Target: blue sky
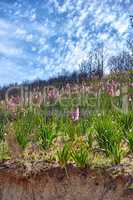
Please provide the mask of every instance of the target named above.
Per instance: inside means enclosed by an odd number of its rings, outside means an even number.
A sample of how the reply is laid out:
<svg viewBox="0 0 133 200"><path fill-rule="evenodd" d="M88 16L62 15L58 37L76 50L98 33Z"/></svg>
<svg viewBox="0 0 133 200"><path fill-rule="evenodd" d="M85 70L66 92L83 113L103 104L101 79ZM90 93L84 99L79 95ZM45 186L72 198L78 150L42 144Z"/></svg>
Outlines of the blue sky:
<svg viewBox="0 0 133 200"><path fill-rule="evenodd" d="M38 78L42 79L46 79L49 77L61 72L63 69L71 71L78 69L78 67L82 60L86 59L89 52L101 41L104 45L106 59L111 55L115 54L124 48L128 37L131 37L132 31L130 26L129 15L133 13L133 5L132 0L0 0L0 85L8 84L14 82L21 82L25 80L33 80Z"/></svg>

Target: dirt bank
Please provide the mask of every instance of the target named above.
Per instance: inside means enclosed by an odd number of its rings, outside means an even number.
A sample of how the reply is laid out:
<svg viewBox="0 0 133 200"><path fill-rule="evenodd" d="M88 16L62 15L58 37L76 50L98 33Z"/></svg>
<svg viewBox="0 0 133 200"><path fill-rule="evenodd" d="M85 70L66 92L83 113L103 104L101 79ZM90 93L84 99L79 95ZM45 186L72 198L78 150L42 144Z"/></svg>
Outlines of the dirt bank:
<svg viewBox="0 0 133 200"><path fill-rule="evenodd" d="M71 165L67 166L67 170L68 176L66 174L65 170L57 166L48 168L46 167L40 167L36 166L37 172L31 170L29 165L29 169L19 166L15 164L10 165L4 165L0 164L0 200L129 200L133 200L133 191L132 187L133 183L133 178L131 174L125 173L115 173L110 170L96 169L80 169Z"/></svg>

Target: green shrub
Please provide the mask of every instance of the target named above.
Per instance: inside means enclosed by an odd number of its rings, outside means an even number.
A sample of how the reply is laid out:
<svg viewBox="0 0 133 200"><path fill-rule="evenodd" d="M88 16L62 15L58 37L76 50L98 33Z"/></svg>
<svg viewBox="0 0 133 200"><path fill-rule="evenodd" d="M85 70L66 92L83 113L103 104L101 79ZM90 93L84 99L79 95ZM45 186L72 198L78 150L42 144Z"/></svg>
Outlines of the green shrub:
<svg viewBox="0 0 133 200"><path fill-rule="evenodd" d="M0 143L3 139L4 137L4 124L0 122Z"/></svg>
<svg viewBox="0 0 133 200"><path fill-rule="evenodd" d="M0 142L4 140L4 133L5 127L10 117L10 113L9 113L5 110L1 108L0 109Z"/></svg>
<svg viewBox="0 0 133 200"><path fill-rule="evenodd" d="M80 127L80 135L86 135L88 132L88 130L90 126L91 121L90 123L90 121L92 120L88 119L80 119L79 123Z"/></svg>
<svg viewBox="0 0 133 200"><path fill-rule="evenodd" d="M128 146L130 151L133 152L133 129L131 129L127 134L127 140Z"/></svg>
<svg viewBox="0 0 133 200"><path fill-rule="evenodd" d="M78 167L86 167L90 164L91 158L90 160L91 156L90 158L88 150L86 146L82 145L79 149L75 150L72 150L71 155L74 161Z"/></svg>
<svg viewBox="0 0 133 200"><path fill-rule="evenodd" d="M110 157L113 161L115 164L120 162L120 161L122 157L121 143L122 139L122 135L120 131L117 126L117 125L113 120L112 122L112 118L107 116L103 116L99 118L98 118L95 124L96 135L96 139L99 146L101 150L105 152L106 156Z"/></svg>
<svg viewBox="0 0 133 200"><path fill-rule="evenodd" d="M49 146L51 146L54 139L55 139L56 135L50 128L48 125L42 124L41 124L37 131L37 136L39 143L40 144L42 148L46 150L47 149L51 147Z"/></svg>
<svg viewBox="0 0 133 200"><path fill-rule="evenodd" d="M29 131L27 127L27 123L26 123L25 123L22 119L18 120L14 123L14 128L16 137L19 144L24 150L27 145L29 141L28 136L29 138Z"/></svg>
<svg viewBox="0 0 133 200"><path fill-rule="evenodd" d="M64 128L65 135L68 136L71 141L73 141L78 133L77 132L77 127L75 126L77 126L74 122L69 119L67 119L65 124L63 125L65 125Z"/></svg>
<svg viewBox="0 0 133 200"><path fill-rule="evenodd" d="M123 113L119 114L118 118L118 122L123 132L125 137L127 137L128 134L131 128L132 130L133 126L133 113L131 112L127 112L129 113Z"/></svg>
<svg viewBox="0 0 133 200"><path fill-rule="evenodd" d="M61 167L65 167L67 164L70 158L70 148L69 144L65 144L62 149L61 149L57 151L57 155L58 161Z"/></svg>
<svg viewBox="0 0 133 200"><path fill-rule="evenodd" d="M19 116L14 123L14 129L17 140L20 146L21 146L24 150L27 145L29 141L29 138L31 134L34 129L35 125L35 114L33 110L31 109L29 109L25 111L20 115Z"/></svg>
<svg viewBox="0 0 133 200"><path fill-rule="evenodd" d="M87 143L90 149L92 148L94 139L94 128L92 127L91 126L88 130L88 132L86 136L87 136Z"/></svg>
<svg viewBox="0 0 133 200"><path fill-rule="evenodd" d="M119 164L120 163L122 158L123 158L124 152L120 144L116 143L113 144L115 145L112 145L108 153L108 154L110 157L114 165L115 164Z"/></svg>

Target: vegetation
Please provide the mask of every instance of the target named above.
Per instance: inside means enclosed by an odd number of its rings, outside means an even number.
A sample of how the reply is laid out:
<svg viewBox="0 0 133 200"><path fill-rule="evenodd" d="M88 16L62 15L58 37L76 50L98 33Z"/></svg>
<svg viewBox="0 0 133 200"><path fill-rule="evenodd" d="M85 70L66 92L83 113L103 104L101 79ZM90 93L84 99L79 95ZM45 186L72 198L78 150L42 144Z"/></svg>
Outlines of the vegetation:
<svg viewBox="0 0 133 200"><path fill-rule="evenodd" d="M73 163L79 167L85 167L98 164L100 159L104 160L106 164L119 164L133 152L133 112L123 112L123 99L120 86L120 82L117 80L113 80L108 77L108 79L100 80L96 80L91 82L86 82L84 88L82 84L74 85L66 85L63 94L61 93L62 89L58 88L58 90L54 88L47 91L46 101L36 105L27 103L27 105L19 106L15 98L19 99L18 97L10 98L7 106L5 102L1 102L0 109L0 141L1 145L0 152L0 159L5 160L14 158L11 154L18 155L18 153L22 154L15 159L30 160L45 160L52 163L57 163L66 169L67 163ZM128 98L128 107L132 110L132 86L132 82L130 79L128 92L127 97L130 98L130 102ZM9 137L13 137L14 139L9 142ZM16 145L17 147L12 150L12 147ZM63 99L58 97L62 95ZM11 141L15 141L13 145ZM18 149L16 154L15 149ZM20 152L18 147L20 145Z"/></svg>

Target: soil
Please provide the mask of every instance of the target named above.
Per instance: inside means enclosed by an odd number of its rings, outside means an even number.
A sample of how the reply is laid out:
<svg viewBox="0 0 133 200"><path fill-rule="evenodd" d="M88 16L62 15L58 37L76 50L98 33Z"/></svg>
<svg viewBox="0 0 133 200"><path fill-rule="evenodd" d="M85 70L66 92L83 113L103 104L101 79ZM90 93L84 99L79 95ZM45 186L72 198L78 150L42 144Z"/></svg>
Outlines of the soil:
<svg viewBox="0 0 133 200"><path fill-rule="evenodd" d="M67 166L67 171L56 165L49 166L43 162L38 162L25 165L23 164L9 163L11 164L0 164L0 200L133 200L133 177L131 173L125 171L122 166L103 169L97 168L92 169L88 168L81 169L76 167L71 164Z"/></svg>

